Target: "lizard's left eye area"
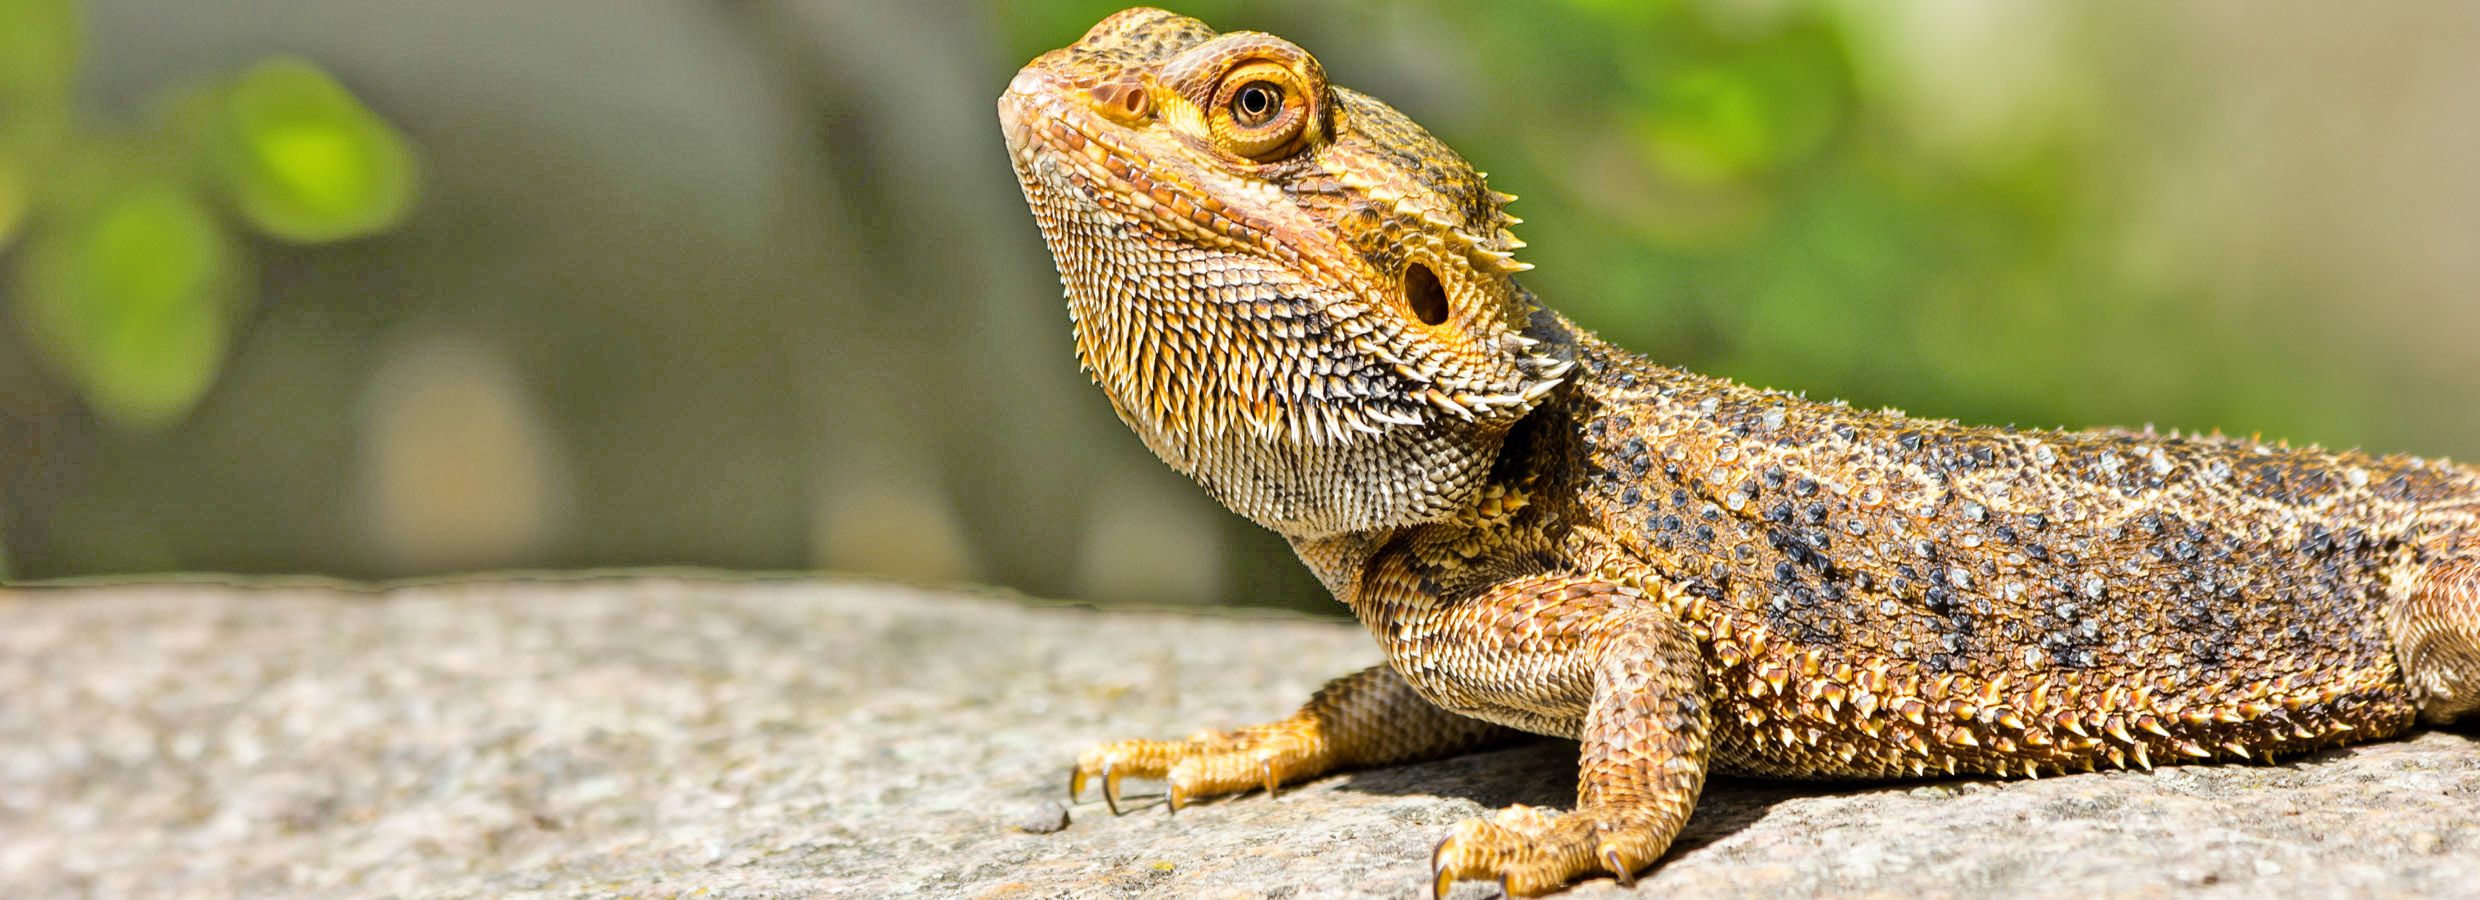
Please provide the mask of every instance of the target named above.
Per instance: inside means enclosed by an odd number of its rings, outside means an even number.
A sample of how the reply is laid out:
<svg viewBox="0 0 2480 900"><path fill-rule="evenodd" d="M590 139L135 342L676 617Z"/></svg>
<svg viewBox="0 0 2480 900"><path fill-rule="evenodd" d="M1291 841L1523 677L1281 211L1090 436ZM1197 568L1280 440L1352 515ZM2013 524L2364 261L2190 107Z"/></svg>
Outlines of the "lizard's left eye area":
<svg viewBox="0 0 2480 900"><path fill-rule="evenodd" d="M1272 161L1296 151L1311 119L1311 99L1291 70L1279 64L1261 61L1238 66L1224 77L1219 88L1211 126L1218 143L1236 155L1261 162Z"/></svg>

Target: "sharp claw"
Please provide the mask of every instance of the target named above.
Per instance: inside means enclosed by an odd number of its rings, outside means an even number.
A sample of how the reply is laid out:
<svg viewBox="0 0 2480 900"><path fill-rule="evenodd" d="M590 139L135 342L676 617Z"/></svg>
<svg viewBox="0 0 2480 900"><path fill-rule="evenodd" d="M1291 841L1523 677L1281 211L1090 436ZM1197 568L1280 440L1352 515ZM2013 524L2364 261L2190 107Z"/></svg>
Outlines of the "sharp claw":
<svg viewBox="0 0 2480 900"><path fill-rule="evenodd" d="M1071 776L1068 789L1071 803L1080 802L1082 792L1086 786L1087 778L1087 773L1081 763L1072 767Z"/></svg>
<svg viewBox="0 0 2480 900"><path fill-rule="evenodd" d="M1621 887L1633 889L1634 885L1634 876L1632 871L1622 864L1615 848L1610 848L1602 850L1601 857L1605 868L1613 874Z"/></svg>
<svg viewBox="0 0 2480 900"><path fill-rule="evenodd" d="M1165 794L1167 814L1176 814L1182 802L1181 793L1179 787L1175 784L1167 786Z"/></svg>
<svg viewBox="0 0 2480 900"><path fill-rule="evenodd" d="M1431 859L1431 865L1433 876L1434 900L1444 900L1457 879L1449 875L1441 866L1444 851L1453 838L1452 833L1441 838L1434 847Z"/></svg>
<svg viewBox="0 0 2480 900"><path fill-rule="evenodd" d="M1103 794L1110 812L1115 816L1124 814L1120 804L1122 774L1111 763L1105 762L1101 772L1103 783Z"/></svg>
<svg viewBox="0 0 2480 900"><path fill-rule="evenodd" d="M1509 898L1513 898L1517 896L1512 890L1509 876L1503 872L1497 879L1502 897Z"/></svg>
<svg viewBox="0 0 2480 900"><path fill-rule="evenodd" d="M1448 872L1437 872L1434 876L1433 886L1434 890L1433 900L1446 900L1455 883L1460 880Z"/></svg>
<svg viewBox="0 0 2480 900"><path fill-rule="evenodd" d="M1276 795L1279 781L1272 759L1263 761L1263 772L1264 790L1270 799Z"/></svg>

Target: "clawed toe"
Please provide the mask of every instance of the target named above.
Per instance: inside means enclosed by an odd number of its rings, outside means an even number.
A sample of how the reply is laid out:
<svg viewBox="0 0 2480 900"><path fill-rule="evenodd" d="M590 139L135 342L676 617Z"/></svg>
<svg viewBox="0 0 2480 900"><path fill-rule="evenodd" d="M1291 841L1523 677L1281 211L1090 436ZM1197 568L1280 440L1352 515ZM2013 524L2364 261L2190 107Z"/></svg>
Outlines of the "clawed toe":
<svg viewBox="0 0 2480 900"><path fill-rule="evenodd" d="M1293 741L1268 741L1263 735L1233 734L1202 734L1182 742L1128 741L1098 747L1085 753L1071 770L1068 787L1071 802L1080 801L1087 788L1099 779L1104 801L1115 816L1126 812L1121 782L1128 778L1164 780L1164 805L1171 813L1200 799L1263 789L1272 797L1286 780L1319 774L1327 765L1313 750Z"/></svg>
<svg viewBox="0 0 2480 900"><path fill-rule="evenodd" d="M1605 870L1613 874L1619 885L1625 888L1634 888L1634 868L1623 862L1616 848L1606 848L1599 854Z"/></svg>
<svg viewBox="0 0 2480 900"><path fill-rule="evenodd" d="M1560 815L1515 805L1488 819L1471 819L1458 824L1434 847L1431 859L1433 896L1442 900L1457 882L1467 880L1496 880L1507 897L1533 896L1557 890L1576 878L1599 873L1611 874L1622 886L1633 887L1635 873L1651 862L1650 842L1626 826L1602 822L1595 815Z"/></svg>
<svg viewBox="0 0 2480 900"><path fill-rule="evenodd" d="M1138 777L1162 777L1158 767L1127 764L1111 754L1089 754L1072 768L1068 789L1070 802L1081 802L1083 793L1094 777L1100 778L1104 803L1113 815L1124 815L1122 784L1124 778L1132 774ZM1181 799L1175 787L1167 794L1171 808L1175 811Z"/></svg>

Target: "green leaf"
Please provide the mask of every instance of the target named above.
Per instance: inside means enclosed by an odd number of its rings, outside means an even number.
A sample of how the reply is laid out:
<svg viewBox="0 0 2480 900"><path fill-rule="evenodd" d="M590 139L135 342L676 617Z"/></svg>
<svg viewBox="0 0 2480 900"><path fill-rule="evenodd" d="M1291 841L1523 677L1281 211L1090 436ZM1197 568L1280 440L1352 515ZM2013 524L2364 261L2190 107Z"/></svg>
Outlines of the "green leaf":
<svg viewBox="0 0 2480 900"><path fill-rule="evenodd" d="M406 139L321 69L297 58L264 61L240 77L225 96L216 152L217 172L242 217L265 235L297 243L317 243L365 236L395 227L409 211L417 191L418 163Z"/></svg>
<svg viewBox="0 0 2480 900"><path fill-rule="evenodd" d="M21 316L46 360L70 379L102 417L121 427L152 431L178 422L201 398L219 370L228 337L228 307L240 282L234 248L209 207L189 189L169 180L140 180L63 219L52 220L32 237L19 273Z"/></svg>
<svg viewBox="0 0 2480 900"><path fill-rule="evenodd" d="M0 0L0 129L23 117L56 110L65 106L81 45L79 17L71 0Z"/></svg>

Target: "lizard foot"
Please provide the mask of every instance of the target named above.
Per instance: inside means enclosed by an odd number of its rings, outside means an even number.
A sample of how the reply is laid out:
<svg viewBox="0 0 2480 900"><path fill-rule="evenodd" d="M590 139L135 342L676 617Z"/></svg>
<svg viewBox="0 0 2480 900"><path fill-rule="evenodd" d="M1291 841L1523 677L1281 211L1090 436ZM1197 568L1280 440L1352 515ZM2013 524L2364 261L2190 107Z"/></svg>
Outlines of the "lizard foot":
<svg viewBox="0 0 2480 900"><path fill-rule="evenodd" d="M1457 824L1433 851L1434 895L1443 899L1456 882L1464 880L1496 880L1508 897L1533 896L1557 890L1578 877L1606 872L1616 877L1622 886L1632 886L1634 873L1655 861L1668 841L1656 835L1651 823L1617 809L1591 808L1564 814L1516 804L1500 811L1494 817L1469 819Z"/></svg>
<svg viewBox="0 0 2480 900"><path fill-rule="evenodd" d="M1324 740L1311 729L1296 728L1289 721L1228 732L1203 732L1181 741L1129 740L1100 745L1083 753L1072 771L1069 788L1072 801L1080 798L1091 779L1100 778L1106 803L1115 815L1121 813L1121 783L1124 778L1162 779L1167 783L1166 802L1171 811L1194 799L1238 793L1261 787L1272 795L1281 783L1321 775L1333 766Z"/></svg>

